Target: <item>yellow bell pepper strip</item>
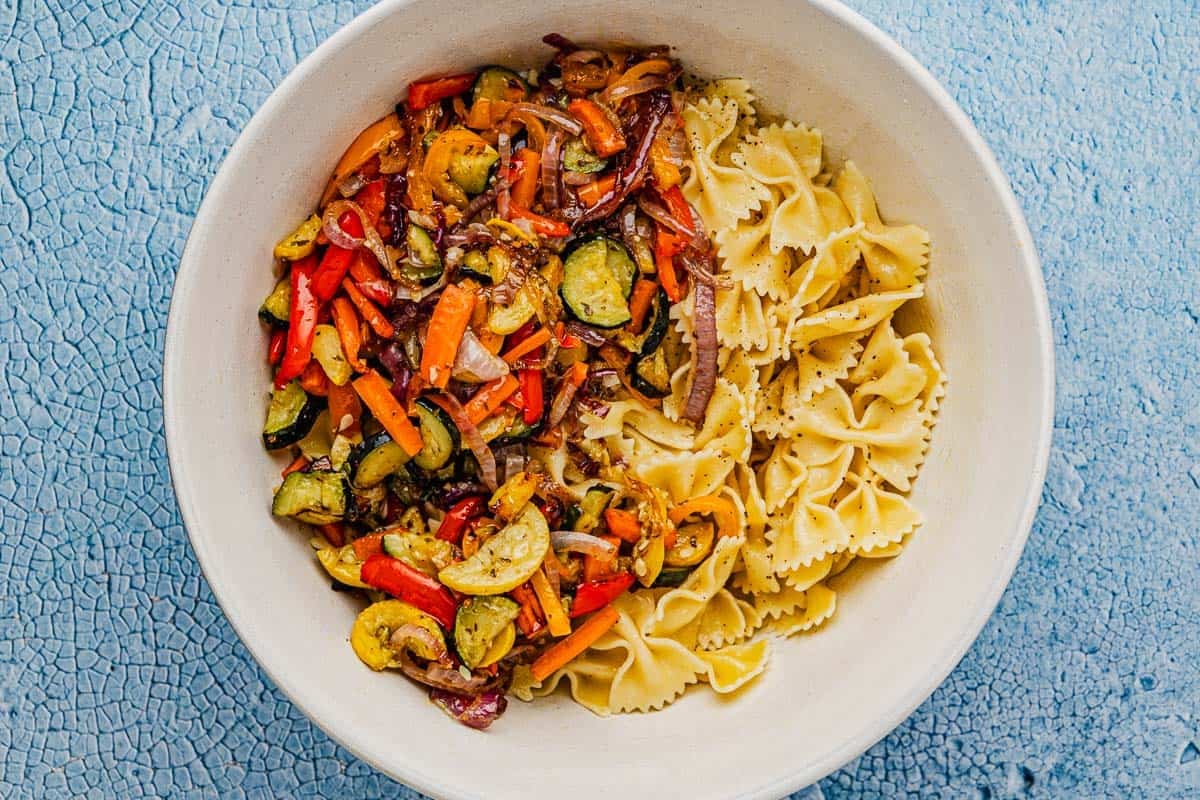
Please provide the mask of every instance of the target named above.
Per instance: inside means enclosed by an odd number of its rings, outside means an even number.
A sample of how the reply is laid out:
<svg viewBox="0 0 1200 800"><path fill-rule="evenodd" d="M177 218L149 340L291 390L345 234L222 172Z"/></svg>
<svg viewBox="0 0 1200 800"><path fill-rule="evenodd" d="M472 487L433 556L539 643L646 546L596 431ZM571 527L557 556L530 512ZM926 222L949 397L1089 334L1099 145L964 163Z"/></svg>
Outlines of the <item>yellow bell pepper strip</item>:
<svg viewBox="0 0 1200 800"><path fill-rule="evenodd" d="M568 106L568 110L583 126L585 136L594 153L603 158L613 155L625 149L627 144L619 129L615 126L603 108L593 101L581 98L572 101Z"/></svg>
<svg viewBox="0 0 1200 800"><path fill-rule="evenodd" d="M444 290L431 316L420 367L420 374L433 386L442 390L447 386L452 374L453 366L461 341L469 324L476 300L476 294L451 283Z"/></svg>
<svg viewBox="0 0 1200 800"><path fill-rule="evenodd" d="M570 618L576 618L606 606L632 586L635 580L634 576L629 573L622 573L617 576L597 581L587 582L580 585L576 591L575 598L571 608Z"/></svg>
<svg viewBox="0 0 1200 800"><path fill-rule="evenodd" d="M350 175L359 169L382 150L386 146L406 134L397 114L392 113L372 124L362 131L341 157L323 193L320 204L321 209L327 205L337 192L337 187Z"/></svg>
<svg viewBox="0 0 1200 800"><path fill-rule="evenodd" d="M363 582L408 603L432 617L447 630L453 630L458 604L448 590L435 579L410 566L399 559L380 553L369 557L361 566L360 573Z"/></svg>
<svg viewBox="0 0 1200 800"><path fill-rule="evenodd" d="M530 583L546 615L547 624L552 636L561 637L571 633L571 625L560 599L551 586L544 572L545 565L531 576Z"/></svg>
<svg viewBox="0 0 1200 800"><path fill-rule="evenodd" d="M393 395L387 382L376 372L370 371L353 382L354 389L359 395L363 402L395 442L410 456L415 456L423 448L423 442L420 432L410 421L405 409Z"/></svg>
<svg viewBox="0 0 1200 800"><path fill-rule="evenodd" d="M409 109L415 111L420 111L444 99L462 94L471 88L475 82L477 73L472 72L414 82L409 85L408 97L406 102Z"/></svg>
<svg viewBox="0 0 1200 800"><path fill-rule="evenodd" d="M694 514L708 514L712 516L717 528L717 537L736 536L740 534L737 511L733 503L726 498L715 495L707 495L691 499L669 510L669 519L673 524L678 525L688 517Z"/></svg>
<svg viewBox="0 0 1200 800"><path fill-rule="evenodd" d="M287 340L284 355L275 379L276 388L281 388L294 379L300 376L311 359L311 354L319 308L319 303L312 289L312 277L318 266L314 256L308 256L294 263L290 272L291 302Z"/></svg>
<svg viewBox="0 0 1200 800"><path fill-rule="evenodd" d="M532 665L532 673L535 680L541 682L582 653L618 622L620 614L609 604L598 611L571 634L546 650Z"/></svg>

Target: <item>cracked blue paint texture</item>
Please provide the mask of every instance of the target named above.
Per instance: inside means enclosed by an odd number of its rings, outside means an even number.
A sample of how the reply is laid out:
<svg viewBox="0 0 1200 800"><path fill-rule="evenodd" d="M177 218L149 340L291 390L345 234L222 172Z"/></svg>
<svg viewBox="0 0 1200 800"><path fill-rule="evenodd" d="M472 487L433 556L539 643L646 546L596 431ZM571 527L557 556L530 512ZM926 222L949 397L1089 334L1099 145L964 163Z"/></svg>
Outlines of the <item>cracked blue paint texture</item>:
<svg viewBox="0 0 1200 800"><path fill-rule="evenodd" d="M170 489L162 430L160 358L172 280L190 223L209 181L237 133L287 71L367 2L159 0L5 0L0 6L0 731L0 795L6 798L113 797L266 797L415 798L329 740L264 678L220 613L191 553ZM856 0L855 5L916 55L950 90L992 144L1025 209L1046 268L1059 369L1054 452L1036 528L1000 607L962 663L925 704L865 755L797 798L1200 797L1200 367L1200 285L1196 252L1200 158L1200 15L1188 0L1110 3Z"/></svg>

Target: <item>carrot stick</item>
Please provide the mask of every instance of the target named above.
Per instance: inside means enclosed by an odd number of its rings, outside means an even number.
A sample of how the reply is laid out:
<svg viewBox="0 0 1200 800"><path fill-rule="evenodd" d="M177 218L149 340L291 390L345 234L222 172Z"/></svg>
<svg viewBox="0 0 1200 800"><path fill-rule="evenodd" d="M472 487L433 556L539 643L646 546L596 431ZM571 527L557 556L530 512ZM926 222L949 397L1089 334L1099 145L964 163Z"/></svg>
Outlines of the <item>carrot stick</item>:
<svg viewBox="0 0 1200 800"><path fill-rule="evenodd" d="M546 616L547 622L551 635L558 637L569 635L571 631L570 623L559 597L554 591L545 574L544 569L539 569L530 577L530 582Z"/></svg>
<svg viewBox="0 0 1200 800"><path fill-rule="evenodd" d="M641 538L640 525L636 515L628 511L609 507L604 513L605 522L610 533L626 542L635 543Z"/></svg>
<svg viewBox="0 0 1200 800"><path fill-rule="evenodd" d="M300 454L281 472L281 477L287 477L287 475L307 467L310 462L306 455Z"/></svg>
<svg viewBox="0 0 1200 800"><path fill-rule="evenodd" d="M560 668L585 651L616 624L619 619L619 613L610 604L596 612L575 631L546 650L532 665L532 673L535 680L543 681Z"/></svg>
<svg viewBox="0 0 1200 800"><path fill-rule="evenodd" d="M474 424L478 424L493 414L517 389L519 385L519 380L510 374L486 384L471 397L464 407L470 420Z"/></svg>
<svg viewBox="0 0 1200 800"><path fill-rule="evenodd" d="M527 337L502 355L502 359L511 365L519 359L545 344L550 340L552 334L549 328L543 327L536 332Z"/></svg>
<svg viewBox="0 0 1200 800"><path fill-rule="evenodd" d="M368 324L377 335L385 339L390 339L394 333L394 328L383 314L357 287L349 278L342 281L342 287L351 301Z"/></svg>
<svg viewBox="0 0 1200 800"><path fill-rule="evenodd" d="M454 284L450 284L443 291L430 319L428 333L422 355L420 373L432 385L440 389L445 388L450 380L454 362L459 346L467 328L476 302L476 294L460 288Z"/></svg>
<svg viewBox="0 0 1200 800"><path fill-rule="evenodd" d="M656 296L658 286L654 281L642 278L637 281L633 288L630 303L631 320L628 324L628 329L634 333L640 333Z"/></svg>
<svg viewBox="0 0 1200 800"><path fill-rule="evenodd" d="M358 356L362 346L358 316L353 305L348 299L339 296L333 300L331 307L331 314L348 362L355 371L361 373L368 371L368 365Z"/></svg>
<svg viewBox="0 0 1200 800"><path fill-rule="evenodd" d="M384 278L379 268L377 258L371 253L360 249L356 254L350 265L350 275L356 283L379 280Z"/></svg>
<svg viewBox="0 0 1200 800"><path fill-rule="evenodd" d="M683 300L685 292L679 281L674 262L674 255L679 251L675 235L658 226L656 235L655 252L656 268L659 280L664 290L673 303Z"/></svg>
<svg viewBox="0 0 1200 800"><path fill-rule="evenodd" d="M362 407L356 392L350 385L338 386L331 384L328 395L328 403L330 422L334 435L341 433L346 436L351 437L361 433L361 427ZM344 421L349 417L349 423Z"/></svg>
<svg viewBox="0 0 1200 800"><path fill-rule="evenodd" d="M423 441L420 433L408 418L405 408L394 397L387 382L376 371L371 371L353 381L354 388L363 402L395 442L410 456L414 456L423 448Z"/></svg>
<svg viewBox="0 0 1200 800"><path fill-rule="evenodd" d="M521 604L521 611L516 622L526 637L531 638L543 627L541 611L536 595L530 588L528 584L524 584L511 590L510 595Z"/></svg>
<svg viewBox="0 0 1200 800"><path fill-rule="evenodd" d="M382 552L382 540L386 532L380 532L366 535L354 540L352 544L355 557L360 561L364 561L371 556L376 554Z"/></svg>
<svg viewBox="0 0 1200 800"><path fill-rule="evenodd" d="M592 101L581 98L572 101L568 106L568 110L583 126L586 139L597 156L608 157L626 148L626 141L607 114L599 105Z"/></svg>
<svg viewBox="0 0 1200 800"><path fill-rule="evenodd" d="M304 369L299 378L300 386L309 394L323 397L327 395L330 382L319 363L314 358Z"/></svg>
<svg viewBox="0 0 1200 800"><path fill-rule="evenodd" d="M513 187L511 197L513 202L522 207L529 208L533 206L539 183L540 163L540 153L530 148L523 148L515 154L515 159L522 164L523 170Z"/></svg>
<svg viewBox="0 0 1200 800"><path fill-rule="evenodd" d="M578 188L577 193L579 200L583 202L585 206L595 206L604 196L610 192L615 185L615 177L612 173L586 184Z"/></svg>

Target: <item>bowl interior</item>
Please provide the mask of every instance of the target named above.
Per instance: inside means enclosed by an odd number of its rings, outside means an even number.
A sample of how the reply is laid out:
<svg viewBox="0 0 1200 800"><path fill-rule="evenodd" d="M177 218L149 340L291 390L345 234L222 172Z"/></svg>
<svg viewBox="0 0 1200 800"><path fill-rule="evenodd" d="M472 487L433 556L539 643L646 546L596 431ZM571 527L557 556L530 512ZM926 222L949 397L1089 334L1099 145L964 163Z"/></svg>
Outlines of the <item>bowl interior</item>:
<svg viewBox="0 0 1200 800"><path fill-rule="evenodd" d="M419 789L441 796L506 798L565 791L575 796L775 796L822 777L877 740L921 702L960 658L998 599L1023 544L1043 474L1048 436L1051 364L1045 300L1033 247L1006 184L963 116L910 58L851 13L817 4L764 0L738 14L720 4L612 2L538 3L498 0L485 6L453 0L398 0L377 6L325 44L290 76L248 126L211 188L189 240L173 298L165 368L166 417L173 477L185 520L209 582L241 637L277 683L322 727L372 763ZM388 111L412 78L489 63L537 63L549 53L537 40L551 30L579 40L671 43L689 68L707 76L745 76L773 110L822 129L832 159L852 156L875 185L885 219L926 225L934 241L927 300L914 313L927 320L951 382L913 498L928 519L899 558L851 573L842 583L837 617L819 633L779 643L768 672L733 699L697 690L663 712L601 720L561 696L529 706L514 700L508 715L486 735L452 724L406 679L365 670L346 643L356 605L329 590L303 534L271 519L268 502L282 465L263 452L258 436L270 386L256 307L271 287L271 246L310 210L334 162L356 131Z"/></svg>

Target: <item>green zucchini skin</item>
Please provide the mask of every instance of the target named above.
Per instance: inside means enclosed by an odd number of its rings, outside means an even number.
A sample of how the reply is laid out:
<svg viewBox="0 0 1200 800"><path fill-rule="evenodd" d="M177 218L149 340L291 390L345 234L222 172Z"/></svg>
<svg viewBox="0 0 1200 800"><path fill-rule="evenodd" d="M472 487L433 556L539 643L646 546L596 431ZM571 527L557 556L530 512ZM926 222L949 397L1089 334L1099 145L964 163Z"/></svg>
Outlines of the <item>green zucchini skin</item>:
<svg viewBox="0 0 1200 800"><path fill-rule="evenodd" d="M655 588L662 587L678 587L684 583L693 570L693 568L664 567L653 584Z"/></svg>
<svg viewBox="0 0 1200 800"><path fill-rule="evenodd" d="M447 413L433 402L425 398L419 398L415 403L419 421L419 427L425 446L412 460L414 464L427 472L435 472L444 468L461 447L461 437L457 427Z"/></svg>
<svg viewBox="0 0 1200 800"><path fill-rule="evenodd" d="M458 154L452 156L448 172L451 179L469 195L477 195L484 192L498 168L500 157L498 152L489 146L484 152L472 155Z"/></svg>
<svg viewBox="0 0 1200 800"><path fill-rule="evenodd" d="M324 405L324 401L320 398L310 395L302 389L297 381L292 381L284 387L273 392L262 436L264 445L268 450L277 450L299 442L307 436Z"/></svg>
<svg viewBox="0 0 1200 800"><path fill-rule="evenodd" d="M564 517L564 524L569 529L589 533L599 525L600 519L612 500L614 488L601 484L589 488L580 502L567 507Z"/></svg>
<svg viewBox="0 0 1200 800"><path fill-rule="evenodd" d="M628 368L628 374L632 387L644 395L651 398L663 398L670 394L670 372L666 365L665 355L659 350L655 350L652 354L643 356L633 361Z"/></svg>
<svg viewBox="0 0 1200 800"><path fill-rule="evenodd" d="M423 228L414 224L409 224L407 229L406 240L410 260L420 260L421 266L410 263L403 265L403 271L405 276L424 285L431 285L441 278L444 269L444 265L433 240L429 233Z"/></svg>
<svg viewBox="0 0 1200 800"><path fill-rule="evenodd" d="M631 320L627 303L637 271L636 264L623 244L602 234L581 238L568 253L564 262L564 273L560 295L566 307L575 318L594 327L605 329L619 328Z"/></svg>
<svg viewBox="0 0 1200 800"><path fill-rule="evenodd" d="M410 458L401 447L393 441L388 433L380 432L366 439L352 450L348 462L349 471L355 488L371 488L383 482L388 477L401 471Z"/></svg>
<svg viewBox="0 0 1200 800"><path fill-rule="evenodd" d="M595 155L585 147L582 139L576 137L568 140L563 148L563 168L569 171L587 174L600 172L608 166L608 160Z"/></svg>
<svg viewBox="0 0 1200 800"><path fill-rule="evenodd" d="M290 317L291 291L290 279L286 274L276 285L270 294L265 298L258 311L258 315L261 320L273 328L284 329L288 328Z"/></svg>
<svg viewBox="0 0 1200 800"><path fill-rule="evenodd" d="M274 496L272 506L273 515L293 518L314 525L323 525L344 520L352 510L354 501L349 481L342 472L316 471L312 472L293 472L286 477Z"/></svg>
<svg viewBox="0 0 1200 800"><path fill-rule="evenodd" d="M529 86L519 75L510 69L492 65L481 70L472 88L471 95L472 104L479 99L515 101L525 99L529 92Z"/></svg>

